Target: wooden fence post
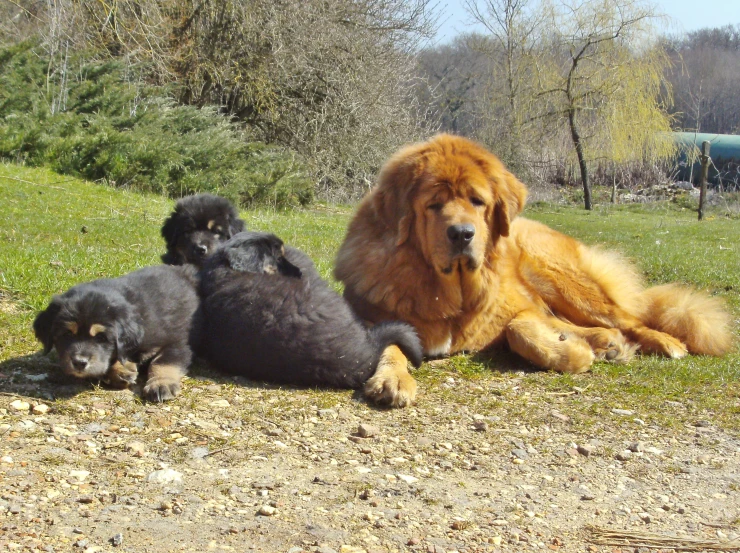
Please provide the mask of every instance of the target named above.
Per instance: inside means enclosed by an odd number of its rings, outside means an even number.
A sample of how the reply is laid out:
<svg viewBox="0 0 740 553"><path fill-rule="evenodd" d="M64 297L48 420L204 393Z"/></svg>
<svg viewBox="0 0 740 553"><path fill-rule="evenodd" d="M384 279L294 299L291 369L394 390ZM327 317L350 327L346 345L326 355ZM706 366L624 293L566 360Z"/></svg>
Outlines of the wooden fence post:
<svg viewBox="0 0 740 553"><path fill-rule="evenodd" d="M703 214L707 191L707 186L708 172L710 160L710 147L711 145L709 141L704 141L702 144L702 152L700 158L701 163L700 186L700 192L698 214L698 219L700 222L703 218Z"/></svg>

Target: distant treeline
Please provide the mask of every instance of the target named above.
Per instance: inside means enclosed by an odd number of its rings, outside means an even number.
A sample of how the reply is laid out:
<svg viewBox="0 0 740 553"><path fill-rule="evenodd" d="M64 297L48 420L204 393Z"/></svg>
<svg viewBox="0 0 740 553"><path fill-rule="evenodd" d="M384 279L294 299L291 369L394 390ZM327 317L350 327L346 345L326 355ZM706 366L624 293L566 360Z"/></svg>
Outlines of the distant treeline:
<svg viewBox="0 0 740 553"><path fill-rule="evenodd" d="M333 201L353 201L368 190L384 160L402 145L442 130L463 134L487 144L528 184L581 185L586 190L589 182L623 188L672 178L676 170L673 144L656 139L670 129L722 133L740 133L740 26L707 29L675 37L659 37L649 28L655 14L646 0L468 0L490 32L460 36L449 44L429 46L442 6L430 0L122 0L106 3L89 0L58 0L52 3L20 0L0 3L0 155L3 159L43 165L113 185L152 190L175 196L199 190L217 191L242 204L302 205L316 197Z"/></svg>

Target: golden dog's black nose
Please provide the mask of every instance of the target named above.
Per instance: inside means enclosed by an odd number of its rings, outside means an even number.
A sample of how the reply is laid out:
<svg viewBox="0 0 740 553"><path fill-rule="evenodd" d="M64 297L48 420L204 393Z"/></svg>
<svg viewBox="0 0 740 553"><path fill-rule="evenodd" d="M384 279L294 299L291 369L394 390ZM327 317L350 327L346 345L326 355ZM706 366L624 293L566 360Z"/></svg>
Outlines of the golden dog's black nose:
<svg viewBox="0 0 740 553"><path fill-rule="evenodd" d="M447 236L452 244L462 249L468 246L472 240L475 234L475 227L471 224L450 225L447 230Z"/></svg>

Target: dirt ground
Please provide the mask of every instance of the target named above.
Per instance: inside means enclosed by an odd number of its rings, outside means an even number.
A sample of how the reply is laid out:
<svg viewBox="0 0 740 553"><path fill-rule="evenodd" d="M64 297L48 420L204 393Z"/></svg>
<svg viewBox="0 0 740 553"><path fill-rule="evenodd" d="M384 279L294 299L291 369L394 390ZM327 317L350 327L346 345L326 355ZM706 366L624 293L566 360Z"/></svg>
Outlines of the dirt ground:
<svg viewBox="0 0 740 553"><path fill-rule="evenodd" d="M442 361L439 380L422 381L417 406L401 410L378 409L364 402L357 394L272 387L198 370L185 381L183 396L165 405L142 403L132 391L110 390L57 378L49 360L38 355L2 363L0 378L0 551L246 552L465 552L538 550L608 552L648 551L646 539L632 540L629 545L596 544L589 526L706 540L709 544L738 539L740 532L740 440L708 420L684 417L685 404L668 401L666 411L676 414L677 424L656 423L649 413L621 409L589 393L587 384L561 393L547 393L541 383L553 375L510 372L470 381L445 375Z"/></svg>

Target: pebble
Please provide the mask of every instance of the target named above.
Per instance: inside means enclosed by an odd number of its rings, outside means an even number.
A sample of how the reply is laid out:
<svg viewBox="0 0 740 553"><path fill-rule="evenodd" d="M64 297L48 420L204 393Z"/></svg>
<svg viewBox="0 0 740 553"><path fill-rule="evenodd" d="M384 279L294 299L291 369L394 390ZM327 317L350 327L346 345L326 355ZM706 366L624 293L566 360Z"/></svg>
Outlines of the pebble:
<svg viewBox="0 0 740 553"><path fill-rule="evenodd" d="M378 435L378 430L376 427L369 425L363 423L358 426L357 434L363 438L369 438Z"/></svg>
<svg viewBox="0 0 740 553"><path fill-rule="evenodd" d="M151 473L147 476L147 481L153 483L165 484L174 483L178 483L182 482L182 474L172 469L167 468L155 471Z"/></svg>
<svg viewBox="0 0 740 553"><path fill-rule="evenodd" d="M336 550L332 549L331 547L325 546L320 546L316 551L316 553L337 553Z"/></svg>
<svg viewBox="0 0 740 553"><path fill-rule="evenodd" d="M594 448L590 445L578 445L576 449L577 449L578 453L586 457L589 457L592 453Z"/></svg>
<svg viewBox="0 0 740 553"><path fill-rule="evenodd" d="M625 450L616 454L616 459L620 461L626 461L632 458L632 452L629 450Z"/></svg>
<svg viewBox="0 0 740 553"><path fill-rule="evenodd" d="M109 541L115 547L122 545L123 541L123 536L120 532L111 537Z"/></svg>
<svg viewBox="0 0 740 553"><path fill-rule="evenodd" d="M397 478L407 483L408 484L412 484L416 482L418 482L419 479L413 476L409 475L401 474L397 474Z"/></svg>
<svg viewBox="0 0 740 553"><path fill-rule="evenodd" d="M85 470L73 470L69 472L69 477L74 481L78 483L84 482L88 476L89 476L90 472Z"/></svg>
<svg viewBox="0 0 740 553"><path fill-rule="evenodd" d="M522 460L526 460L527 459L529 455L528 454L525 450L521 449L513 449L511 452L513 456L517 458Z"/></svg>
<svg viewBox="0 0 740 553"><path fill-rule="evenodd" d="M643 452L645 449L644 443L640 441L636 442L632 442L628 447L628 450L632 452Z"/></svg>
<svg viewBox="0 0 740 553"><path fill-rule="evenodd" d="M259 508L258 514L264 516L273 516L276 514L277 510L276 508L269 505L264 505Z"/></svg>
<svg viewBox="0 0 740 553"><path fill-rule="evenodd" d="M146 453L147 449L145 443L138 441L131 441L126 446L126 450L132 454L137 457L143 457Z"/></svg>
<svg viewBox="0 0 740 553"><path fill-rule="evenodd" d="M48 405L44 404L37 404L33 406L32 411L35 415L36 414L42 415L47 413L50 409Z"/></svg>
<svg viewBox="0 0 740 553"><path fill-rule="evenodd" d="M230 404L228 400L224 399L219 399L221 400L216 400L211 402L209 405L212 407L223 408L230 407Z"/></svg>
<svg viewBox="0 0 740 553"><path fill-rule="evenodd" d="M0 457L0 462L6 464L13 464L13 458L9 456L2 456L4 457Z"/></svg>
<svg viewBox="0 0 740 553"><path fill-rule="evenodd" d="M10 403L9 407L13 410L18 411L27 411L31 408L30 403L27 402L19 399L14 401Z"/></svg>
<svg viewBox="0 0 740 553"><path fill-rule="evenodd" d="M478 420L473 423L473 428L475 431L482 432L486 432L488 429L488 425L486 421L480 420Z"/></svg>
<svg viewBox="0 0 740 553"><path fill-rule="evenodd" d="M629 416L634 414L634 411L625 409L618 409L616 408L611 410L612 415L613 414L625 416Z"/></svg>

